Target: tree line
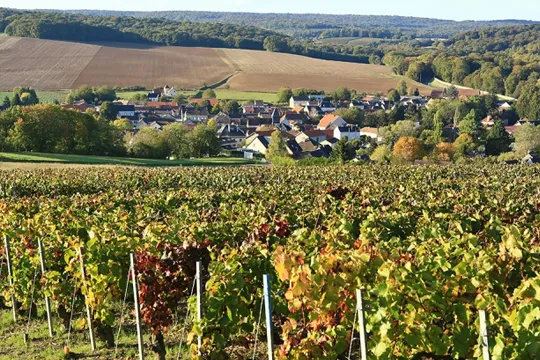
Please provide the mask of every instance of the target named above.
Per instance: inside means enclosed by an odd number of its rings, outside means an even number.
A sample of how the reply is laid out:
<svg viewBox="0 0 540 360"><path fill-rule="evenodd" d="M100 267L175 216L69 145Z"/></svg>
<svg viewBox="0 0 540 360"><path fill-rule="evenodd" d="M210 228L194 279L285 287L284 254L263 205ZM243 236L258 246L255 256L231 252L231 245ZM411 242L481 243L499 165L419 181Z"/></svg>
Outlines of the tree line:
<svg viewBox="0 0 540 360"><path fill-rule="evenodd" d="M217 128L215 121L199 125L192 130L181 124L174 123L164 127L163 132L147 127L135 133L131 124L127 119L110 120L103 116L103 111L99 114L89 110L85 113L67 109L53 104L39 104L28 106L13 106L0 113L0 151L35 152L86 155L113 156L130 156L134 157L163 159L172 157L181 158L216 156L220 153L220 142L216 136Z"/></svg>
<svg viewBox="0 0 540 360"><path fill-rule="evenodd" d="M328 31L354 28L363 31L390 31L395 34L400 33L414 37L447 38L464 31L490 27L526 24L532 23L531 21L519 20L471 21L456 21L414 17L394 16L361 15L345 14L341 15L327 14L294 14L260 13L222 12L198 11L161 11L147 12L125 11L89 10L69 10L68 12L81 14L109 16L131 16L139 18L163 18L174 21L215 22L256 26L284 33L297 38L317 38ZM341 36L341 32L335 36Z"/></svg>
<svg viewBox="0 0 540 360"><path fill-rule="evenodd" d="M36 11L0 11L0 30L11 36L82 42L122 42L172 46L191 46L261 50L289 53L323 59L367 63L371 50L362 51L350 46L319 44L312 41L295 39L283 34L253 26L218 23L204 23L185 21L180 22L163 19L107 16L94 16Z"/></svg>

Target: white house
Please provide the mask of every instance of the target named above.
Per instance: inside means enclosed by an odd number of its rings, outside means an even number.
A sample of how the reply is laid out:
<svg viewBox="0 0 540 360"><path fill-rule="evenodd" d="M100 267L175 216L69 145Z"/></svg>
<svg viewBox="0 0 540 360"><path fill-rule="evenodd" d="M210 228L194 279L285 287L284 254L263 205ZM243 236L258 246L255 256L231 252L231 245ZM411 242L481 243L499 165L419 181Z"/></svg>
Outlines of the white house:
<svg viewBox="0 0 540 360"><path fill-rule="evenodd" d="M169 87L167 84L163 89L163 93L165 96L174 97L179 92L173 87Z"/></svg>
<svg viewBox="0 0 540 360"><path fill-rule="evenodd" d="M332 102L326 101L322 101L319 106L320 106L321 110L326 113L335 111L337 108Z"/></svg>
<svg viewBox="0 0 540 360"><path fill-rule="evenodd" d="M384 139L383 138L379 133L378 129L377 128L369 127L365 127L360 129L360 136L364 136L369 137L376 140L378 141L376 142L380 142Z"/></svg>
<svg viewBox="0 0 540 360"><path fill-rule="evenodd" d="M120 118L131 118L135 117L135 106L133 105L121 105L115 104L115 106L118 112L117 117Z"/></svg>
<svg viewBox="0 0 540 360"><path fill-rule="evenodd" d="M317 127L320 130L326 130L330 128L347 125L346 121L342 118L339 116L332 114L326 114L320 121Z"/></svg>
<svg viewBox="0 0 540 360"><path fill-rule="evenodd" d="M147 94L147 97L148 101L153 102L159 102L160 96L160 94L156 92L151 92Z"/></svg>
<svg viewBox="0 0 540 360"><path fill-rule="evenodd" d="M334 129L334 138L338 139L342 139L343 137L347 137L348 140L357 139L361 138L360 130L358 126L339 126Z"/></svg>
<svg viewBox="0 0 540 360"><path fill-rule="evenodd" d="M292 96L290 99L289 104L290 108L294 108L298 106L303 106L301 107L309 106L310 104L310 98L307 96Z"/></svg>

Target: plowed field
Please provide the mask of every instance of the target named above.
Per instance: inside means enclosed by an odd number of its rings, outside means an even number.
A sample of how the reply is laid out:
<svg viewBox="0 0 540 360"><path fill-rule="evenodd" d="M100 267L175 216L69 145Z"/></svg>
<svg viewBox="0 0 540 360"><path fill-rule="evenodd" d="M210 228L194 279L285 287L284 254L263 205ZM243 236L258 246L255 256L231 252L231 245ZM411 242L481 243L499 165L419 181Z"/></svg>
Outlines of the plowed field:
<svg viewBox="0 0 540 360"><path fill-rule="evenodd" d="M149 47L127 44L111 44L95 45L35 39L4 37L0 39L0 90L10 90L17 86L29 86L39 90L70 89L85 84L93 86L107 85L114 86L140 85L148 88L166 84L181 88L198 88L204 84L213 84L231 76L227 84L231 90L276 92L281 86L305 87L329 91L344 85L359 92L385 92L396 86L398 79L393 76L390 67L320 60L296 55L247 50L177 47ZM421 92L429 92L428 88L420 86Z"/></svg>

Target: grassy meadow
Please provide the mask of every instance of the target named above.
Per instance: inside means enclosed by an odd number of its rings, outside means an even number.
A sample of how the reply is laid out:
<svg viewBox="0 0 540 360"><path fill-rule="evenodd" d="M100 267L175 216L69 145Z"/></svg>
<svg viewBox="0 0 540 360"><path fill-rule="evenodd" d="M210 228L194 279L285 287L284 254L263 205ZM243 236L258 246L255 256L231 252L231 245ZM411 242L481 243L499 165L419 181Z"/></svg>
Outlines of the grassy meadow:
<svg viewBox="0 0 540 360"><path fill-rule="evenodd" d="M0 168L9 168L7 169L17 168L19 163L26 164L22 167L28 168L28 164L40 164L44 163L63 164L103 165L137 166L150 167L189 166L232 166L254 164L254 161L241 158L225 158L221 157L215 158L168 160L144 159L113 157L57 154L33 153L5 153L0 153ZM13 163L18 163L13 167Z"/></svg>

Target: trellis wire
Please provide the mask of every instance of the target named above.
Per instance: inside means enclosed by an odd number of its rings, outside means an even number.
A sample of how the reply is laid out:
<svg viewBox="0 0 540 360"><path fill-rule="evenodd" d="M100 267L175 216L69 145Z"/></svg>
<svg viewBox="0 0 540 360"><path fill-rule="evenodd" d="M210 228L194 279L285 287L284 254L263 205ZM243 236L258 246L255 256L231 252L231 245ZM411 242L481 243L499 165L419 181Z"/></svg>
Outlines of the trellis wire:
<svg viewBox="0 0 540 360"><path fill-rule="evenodd" d="M35 286L35 284L37 276L37 268L36 266L34 273L34 275L32 285L31 300L29 310L28 320L27 322L26 331L24 337L25 337L25 341L28 341L29 328L30 326L32 309L34 300Z"/></svg>
<svg viewBox="0 0 540 360"><path fill-rule="evenodd" d="M258 342L259 331L262 318L263 309L264 305L264 298L265 297L261 298L261 303L260 307L259 316L256 328L255 338L253 350L253 355L252 360L255 360L257 344Z"/></svg>
<svg viewBox="0 0 540 360"><path fill-rule="evenodd" d="M189 306L187 306L186 315L184 320L184 324L182 328L180 344L179 345L179 351L177 355L177 360L180 359L180 355L182 351L183 341L184 340L185 328L186 327L190 311ZM194 278L194 279L190 295L190 297L193 296L194 290L195 292L195 287L197 280L197 278Z"/></svg>
<svg viewBox="0 0 540 360"><path fill-rule="evenodd" d="M117 352L120 335L123 321L125 306L125 304L127 300L128 289L129 289L130 278L131 264L128 270L128 272L126 286L124 297L122 305L121 312L120 322L116 338L115 348L114 357L112 358L116 359Z"/></svg>

